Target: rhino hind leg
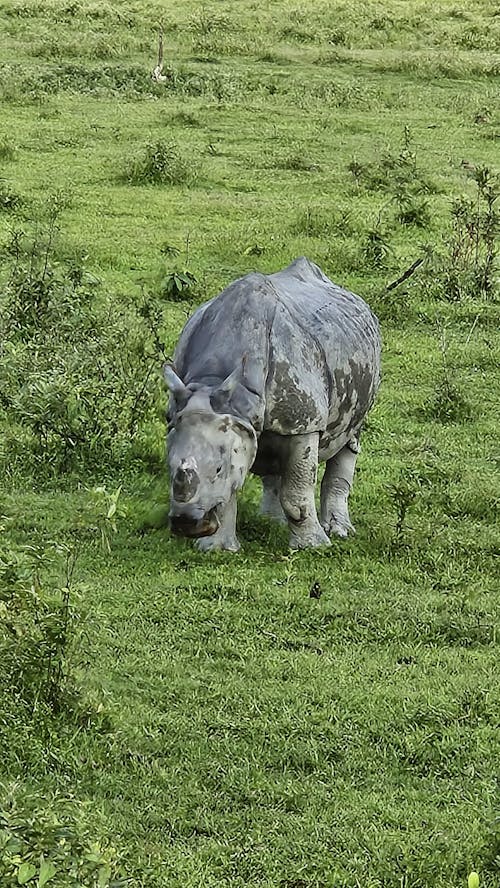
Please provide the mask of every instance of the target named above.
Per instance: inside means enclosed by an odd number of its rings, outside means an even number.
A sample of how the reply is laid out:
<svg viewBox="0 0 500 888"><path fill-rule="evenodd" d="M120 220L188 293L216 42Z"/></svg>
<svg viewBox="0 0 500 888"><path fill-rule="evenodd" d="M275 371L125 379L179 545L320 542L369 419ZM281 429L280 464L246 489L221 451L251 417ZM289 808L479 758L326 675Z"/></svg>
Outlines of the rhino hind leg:
<svg viewBox="0 0 500 888"><path fill-rule="evenodd" d="M234 493L225 507L223 512L218 515L220 523L218 530L212 535L199 538L195 543L197 549L204 552L216 550L225 550L233 552L239 551L240 545L236 535L236 526L237 504L236 493Z"/></svg>
<svg viewBox="0 0 500 888"><path fill-rule="evenodd" d="M318 521L315 502L315 487L317 475L319 434L315 434L293 436L289 438L288 456L281 480L280 501L290 529L290 547L296 549L322 546L331 544L328 537Z"/></svg>
<svg viewBox="0 0 500 888"><path fill-rule="evenodd" d="M262 476L263 492L260 510L263 515L270 517L282 523L286 523L286 517L282 507L280 499L281 483L281 475L266 475Z"/></svg>
<svg viewBox="0 0 500 888"><path fill-rule="evenodd" d="M352 485L357 455L359 451L359 444L353 439L338 452L338 453L327 461L321 486L320 511L321 525L327 534L346 538L351 533L355 533L355 529L350 520L348 506L348 498Z"/></svg>

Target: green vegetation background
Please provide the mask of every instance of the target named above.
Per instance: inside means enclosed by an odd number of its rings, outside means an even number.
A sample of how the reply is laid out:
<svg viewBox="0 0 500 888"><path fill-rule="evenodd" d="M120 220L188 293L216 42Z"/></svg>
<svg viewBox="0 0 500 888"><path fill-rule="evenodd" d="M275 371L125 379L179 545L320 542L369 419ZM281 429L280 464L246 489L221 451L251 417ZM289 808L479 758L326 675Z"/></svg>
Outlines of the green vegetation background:
<svg viewBox="0 0 500 888"><path fill-rule="evenodd" d="M499 365L497 240L500 9L495 2L238 2L176 3L5 0L0 7L0 215L2 294L0 298L0 603L1 885L74 886L348 888L459 888L476 868L484 888L500 884L498 598L498 420ZM163 463L165 398L158 371L192 308L250 269L274 271L302 253L317 262L331 278L364 296L380 316L384 335L384 383L364 436L352 500L357 536L326 551L289 553L285 533L258 516L258 482L249 480L240 507L241 554L203 557L163 526L168 488ZM160 24L164 31L164 83L152 83ZM418 258L424 261L407 280L387 290Z"/></svg>

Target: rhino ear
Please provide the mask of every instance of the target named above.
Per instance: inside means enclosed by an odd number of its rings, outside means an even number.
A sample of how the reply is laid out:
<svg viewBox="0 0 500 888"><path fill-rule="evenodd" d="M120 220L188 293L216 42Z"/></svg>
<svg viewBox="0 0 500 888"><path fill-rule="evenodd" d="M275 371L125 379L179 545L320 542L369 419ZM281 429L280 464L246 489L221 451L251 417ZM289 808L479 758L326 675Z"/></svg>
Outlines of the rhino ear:
<svg viewBox="0 0 500 888"><path fill-rule="evenodd" d="M250 447L250 466L254 461L257 453L258 445L257 433L250 422L235 417L231 417L233 427L238 430L240 437L245 436Z"/></svg>
<svg viewBox="0 0 500 888"><path fill-rule="evenodd" d="M228 397L233 393L241 379L241 370L242 369L238 368L231 372L221 384L217 389L217 394L224 395Z"/></svg>
<svg viewBox="0 0 500 888"><path fill-rule="evenodd" d="M163 373L164 379L173 397L186 394L186 386L175 372L172 365L166 362L163 367Z"/></svg>

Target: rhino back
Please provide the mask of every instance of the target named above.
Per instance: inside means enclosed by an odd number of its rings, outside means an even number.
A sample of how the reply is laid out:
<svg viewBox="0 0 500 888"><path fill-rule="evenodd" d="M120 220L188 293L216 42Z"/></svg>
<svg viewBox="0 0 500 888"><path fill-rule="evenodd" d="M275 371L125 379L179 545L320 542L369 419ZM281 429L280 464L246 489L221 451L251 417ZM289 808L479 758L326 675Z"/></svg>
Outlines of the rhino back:
<svg viewBox="0 0 500 888"><path fill-rule="evenodd" d="M380 379L380 335L376 318L361 298L333 284L317 266L305 259L299 259L286 269L268 277L279 297L271 334L267 387L265 428L278 434L302 433L334 429L339 438L348 430L356 430L373 402Z"/></svg>
<svg viewBox="0 0 500 888"><path fill-rule="evenodd" d="M375 395L379 380L380 364L380 340L376 318L361 298L336 286L312 263L302 257L282 271L270 275L250 274L232 283L220 294L199 308L187 322L181 334L174 356L176 370L186 385L216 387L230 374L241 369L241 382L232 397L234 412L248 419L258 431L268 431L283 435L297 434L334 429L340 435L347 429L359 426Z"/></svg>

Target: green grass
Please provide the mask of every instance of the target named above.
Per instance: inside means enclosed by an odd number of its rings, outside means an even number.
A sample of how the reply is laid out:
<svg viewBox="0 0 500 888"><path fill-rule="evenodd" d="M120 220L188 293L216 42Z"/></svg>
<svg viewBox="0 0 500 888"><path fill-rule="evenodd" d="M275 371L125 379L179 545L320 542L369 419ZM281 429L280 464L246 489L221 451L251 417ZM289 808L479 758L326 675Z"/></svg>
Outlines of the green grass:
<svg viewBox="0 0 500 888"><path fill-rule="evenodd" d="M9 0L0 9L0 177L3 193L19 198L0 208L0 242L39 223L49 194L64 194L55 253L58 269L77 261L102 282L95 298L127 319L146 293L160 309L163 348L169 353L191 308L249 270L273 271L304 253L336 281L365 296L381 318L384 341L383 386L364 435L351 501L357 536L326 551L289 553L285 532L258 516L259 483L250 478L240 499L241 554L202 556L164 527L167 475L138 462L74 461L70 474L51 475L32 454L29 437L0 404L0 547L47 547L53 541L78 555L71 586L76 635L63 654L69 689L58 714L39 703L29 709L0 682L1 785L0 874L11 888L23 862L40 871L40 853L55 866L49 887L182 888L463 888L470 870L479 871L481 888L496 888L500 880L498 600L498 401L499 381L498 292L451 301L435 291L432 259L393 292L384 288L430 248L445 257L452 230L451 204L464 195L476 201L475 168L497 166L500 17L491 2L330 4L166 3ZM175 145L179 168L197 175L157 184L127 182L130 165L156 144ZM157 385L139 443L155 460L163 451L164 397ZM184 267L198 280L189 302L156 299L159 280ZM122 491L116 534L89 491L101 483ZM427 208L416 225L401 220L402 187ZM159 22L164 28L166 84L152 84ZM41 571L42 588L65 585L64 554ZM17 355L1 344L0 376ZM385 246L380 256L367 249L375 231ZM442 401L446 379L453 409L448 415ZM7 279L10 260L2 246L2 283ZM309 595L314 582L322 588L319 601Z"/></svg>

